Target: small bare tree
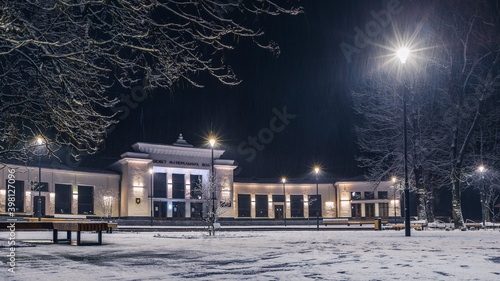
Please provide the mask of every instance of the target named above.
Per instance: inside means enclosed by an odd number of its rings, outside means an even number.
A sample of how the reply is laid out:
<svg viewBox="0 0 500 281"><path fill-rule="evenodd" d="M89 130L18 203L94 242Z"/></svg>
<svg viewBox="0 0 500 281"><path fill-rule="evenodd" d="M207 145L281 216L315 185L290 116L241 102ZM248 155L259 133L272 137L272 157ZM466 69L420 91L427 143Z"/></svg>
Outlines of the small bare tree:
<svg viewBox="0 0 500 281"><path fill-rule="evenodd" d="M208 225L208 232L210 236L216 235L215 234L219 217L225 212L224 207L229 206L230 203L224 201L220 199L221 188L222 184L215 177L209 176L208 181L202 182L200 178L192 188L191 186L191 199L196 199L202 202L205 209L204 211L205 215L204 218Z"/></svg>

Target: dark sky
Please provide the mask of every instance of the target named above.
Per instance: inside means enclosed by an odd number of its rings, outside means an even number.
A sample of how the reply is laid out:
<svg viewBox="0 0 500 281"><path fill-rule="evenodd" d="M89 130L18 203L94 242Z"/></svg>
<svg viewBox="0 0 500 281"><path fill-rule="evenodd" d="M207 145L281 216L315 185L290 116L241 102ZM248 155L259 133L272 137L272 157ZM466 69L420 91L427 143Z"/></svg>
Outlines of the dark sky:
<svg viewBox="0 0 500 281"><path fill-rule="evenodd" d="M204 139L212 129L217 133L221 142L219 148L227 150L224 158L237 160L239 167L236 178L278 178L284 175L291 178L301 177L309 173L315 163L320 164L329 177L344 178L362 174L355 161L357 152L353 127L355 117L352 112L349 90L359 81L361 74L358 57L366 57L374 47L370 46L353 56L354 60L348 63L339 45L343 42L354 45L355 27L363 27L369 22L374 20L372 13L387 9L388 1L343 1L318 0L298 2L304 7L305 13L297 16L287 16L269 17L261 22L267 38L274 40L280 45L281 53L277 58L248 41L241 40L239 47L226 55L242 83L237 86L225 86L214 80L206 80L205 87L201 89L181 85L172 92L156 90L142 102L133 103L135 107L128 105L130 112L110 134L104 152L90 158L103 166L119 158L120 154L131 150L131 145L136 142L172 144L181 132L185 139L196 147L205 146ZM283 114L284 107L291 116L285 125L275 117L277 112ZM249 144L249 138L258 137L259 131L265 143L259 142L256 149ZM381 36L392 33L390 25L381 31ZM401 0L401 7L408 2ZM271 137L272 127L276 130ZM276 119L274 126L269 123ZM123 92L130 97L131 92Z"/></svg>

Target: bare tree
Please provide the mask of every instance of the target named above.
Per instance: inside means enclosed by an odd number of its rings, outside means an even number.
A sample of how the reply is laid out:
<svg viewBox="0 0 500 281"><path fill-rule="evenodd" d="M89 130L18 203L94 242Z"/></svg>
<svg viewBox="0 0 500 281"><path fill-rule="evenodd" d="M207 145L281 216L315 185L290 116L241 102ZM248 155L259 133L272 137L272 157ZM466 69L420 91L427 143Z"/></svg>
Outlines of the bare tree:
<svg viewBox="0 0 500 281"><path fill-rule="evenodd" d="M208 232L210 236L215 235L216 231L216 224L220 216L225 212L224 207L226 207L228 203L221 199L221 188L224 184L216 179L216 177L209 176L208 181L203 182L201 178L191 187L190 198L193 199L200 200L205 208L204 212L205 214L204 218L208 225Z"/></svg>
<svg viewBox="0 0 500 281"><path fill-rule="evenodd" d="M499 1L477 1L473 2L460 1L460 5L453 1L447 1L442 3L437 12L448 11L437 18L435 24L435 34L441 43L435 59L444 67L440 68L448 84L443 90L443 94L449 98L449 106L448 115L443 119L444 125L449 128L448 134L450 142L450 173L452 189L452 214L456 227L464 227L464 219L462 214L461 195L464 171L468 166L476 166L473 145L474 136L478 133L479 125L485 114L485 104L493 101L493 93L498 90L498 86L495 82L500 80L499 68L500 56L500 35L499 30L500 24ZM499 116L495 116L488 125L497 127Z"/></svg>
<svg viewBox="0 0 500 281"><path fill-rule="evenodd" d="M62 146L69 146L75 155L83 153L93 154L98 151L109 127L116 122L113 109L118 100L113 95L114 87L132 88L138 80L146 81L144 89L163 88L171 91L177 83L185 83L197 87L203 87L197 80L200 73L205 73L227 85L234 85L240 82L225 59L225 52L236 47L240 39L248 38L258 46L279 55L279 46L273 42L260 42L265 33L259 28L259 20L264 17L285 14L295 15L301 12L301 8L285 8L271 1L207 0L157 0L101 1L45 0L21 1L7 0L1 3L0 17L0 156L4 159L13 158L27 160L31 140L39 135L44 139L49 153Z"/></svg>
<svg viewBox="0 0 500 281"><path fill-rule="evenodd" d="M395 175L400 181L404 179L403 164L404 160L403 137L403 124L402 97L403 91L407 91L408 107L407 117L408 121L408 149L409 185L411 191L416 192L418 200L418 208L417 212L419 219L426 219L433 220L432 208L427 208L433 198L434 188L442 187L445 183L443 173L439 173L433 163L436 155L436 150L443 149L433 143L433 123L437 116L436 103L438 93L430 89L416 77L398 77L393 73L380 71L370 76L369 80L357 90L353 92L354 109L361 121L355 129L358 137L358 145L362 153L357 158L359 165L367 170L367 179L376 182L384 181Z"/></svg>
<svg viewBox="0 0 500 281"><path fill-rule="evenodd" d="M498 155L496 134L499 130L498 95L493 95L499 91L500 73L499 63L500 59L500 20L498 1L477 1L473 2L461 1L443 1L436 4L430 16L423 18L419 25L426 26L417 36L423 37L432 48L419 56L427 58L417 73L413 73L404 81L396 81L387 75L372 76L369 83L354 95L355 110L363 116L364 123L357 130L360 148L365 153L359 159L362 166L368 168L370 177L382 177L391 174L401 175L402 130L400 125L403 116L398 108L401 103L396 93L403 91L390 85L405 83L409 95L408 128L409 165L411 167L410 184L418 191L419 203L419 217L426 213L426 198L433 198L432 187L450 186L452 196L452 215L456 227L464 227L464 220L462 213L461 194L466 178L464 171L471 171L480 162L489 161L491 167L498 170L498 163L492 155ZM486 127L489 133L481 135L481 128L484 132Z"/></svg>

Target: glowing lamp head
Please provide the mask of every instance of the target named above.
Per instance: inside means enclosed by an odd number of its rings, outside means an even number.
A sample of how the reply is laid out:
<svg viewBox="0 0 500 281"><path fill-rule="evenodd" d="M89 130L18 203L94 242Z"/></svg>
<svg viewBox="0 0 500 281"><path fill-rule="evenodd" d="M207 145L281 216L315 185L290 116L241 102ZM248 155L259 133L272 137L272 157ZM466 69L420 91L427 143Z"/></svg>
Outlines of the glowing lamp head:
<svg viewBox="0 0 500 281"><path fill-rule="evenodd" d="M408 48L400 48L397 52L396 54L397 56L400 60L400 62L404 64L406 61L409 55L410 51Z"/></svg>
<svg viewBox="0 0 500 281"><path fill-rule="evenodd" d="M281 183L286 183L286 178L284 177L282 177L281 181L283 182Z"/></svg>
<svg viewBox="0 0 500 281"><path fill-rule="evenodd" d="M151 168L148 170L149 174L153 174L153 169Z"/></svg>
<svg viewBox="0 0 500 281"><path fill-rule="evenodd" d="M397 179L394 175L392 178L391 176L391 180L394 184L397 180Z"/></svg>
<svg viewBox="0 0 500 281"><path fill-rule="evenodd" d="M320 171L320 168L316 166L314 169L314 171L317 175Z"/></svg>
<svg viewBox="0 0 500 281"><path fill-rule="evenodd" d="M482 173L486 170L485 169L484 165L480 165L478 168L478 170L481 174Z"/></svg>
<svg viewBox="0 0 500 281"><path fill-rule="evenodd" d="M38 145L42 145L44 143L42 138L41 137L37 137L37 140L36 141Z"/></svg>
<svg viewBox="0 0 500 281"><path fill-rule="evenodd" d="M213 148L216 142L217 141L213 138L212 137L209 141L210 144L212 148Z"/></svg>

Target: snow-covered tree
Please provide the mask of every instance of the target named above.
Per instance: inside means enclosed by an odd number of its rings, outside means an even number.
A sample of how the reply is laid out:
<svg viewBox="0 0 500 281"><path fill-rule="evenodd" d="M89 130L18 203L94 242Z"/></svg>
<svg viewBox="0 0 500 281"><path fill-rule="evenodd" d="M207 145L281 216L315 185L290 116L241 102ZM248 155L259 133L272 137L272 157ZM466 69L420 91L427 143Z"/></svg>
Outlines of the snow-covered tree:
<svg viewBox="0 0 500 281"><path fill-rule="evenodd" d="M385 177L395 174L400 178L402 174L403 152L402 108L401 93L406 90L408 108L407 112L410 184L419 198L419 216L433 216L424 208L434 196L434 188L448 186L452 194L452 215L456 227L464 227L464 219L462 215L461 194L467 171L473 170L480 162L498 169L496 135L500 130L499 98L497 94L500 89L500 26L499 1L441 1L428 8L426 16L416 22L406 21L406 25L419 27L413 37L419 38L421 51L415 55L419 61L414 68L404 70L405 76L389 75L383 72L372 75L366 85L354 93L354 104L358 114L362 114L362 123L357 130L359 147L364 154L359 158L361 166L367 168L371 179ZM394 85L405 85L401 89ZM395 28L396 32L405 28Z"/></svg>
<svg viewBox="0 0 500 281"><path fill-rule="evenodd" d="M208 231L210 236L215 235L216 229L214 224L218 221L219 217L225 212L224 207L228 204L221 199L221 188L223 185L216 177L210 176L207 181L202 181L201 178L191 187L190 196L193 200L194 199L202 200L204 208L205 219L208 224Z"/></svg>
<svg viewBox="0 0 500 281"><path fill-rule="evenodd" d="M447 138L449 145L450 173L452 189L452 214L456 227L463 227L464 223L461 207L461 195L464 169L477 165L474 140L480 131L481 121L486 121L488 107L486 105L490 103L499 103L495 95L500 88L500 24L499 1L460 1L459 5L454 1L445 1L439 5L436 12L442 15L436 19L433 24L436 38L441 41L435 55L436 60L441 66L442 76L448 84L441 91L449 99L449 107L442 121L443 126L448 128ZM498 130L500 116L497 112L487 125ZM489 110L497 111L498 107L494 107Z"/></svg>
<svg viewBox="0 0 500 281"><path fill-rule="evenodd" d="M262 17L284 14L294 15L302 12L301 8L286 8L272 1L208 0L151 0L147 1L137 0L101 1L89 0L42 0L24 1L4 0L0 8L0 157L4 159L13 158L24 160L29 156L31 140L40 135L50 147L49 153L58 147L65 146L70 147L75 155L83 153L93 154L101 147L108 128L116 122L114 107L118 101L113 93L116 86L130 89L141 79L145 84L143 89L161 88L171 90L177 83L185 83L197 87L203 87L197 80L203 72L229 86L240 83L225 58L226 51L235 48L239 41L248 38L258 46L278 54L279 49L276 43L263 39L264 34L259 25Z"/></svg>

